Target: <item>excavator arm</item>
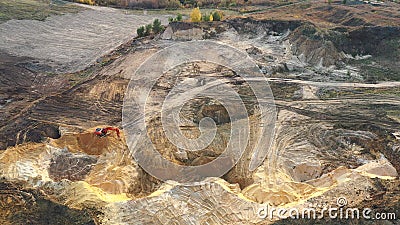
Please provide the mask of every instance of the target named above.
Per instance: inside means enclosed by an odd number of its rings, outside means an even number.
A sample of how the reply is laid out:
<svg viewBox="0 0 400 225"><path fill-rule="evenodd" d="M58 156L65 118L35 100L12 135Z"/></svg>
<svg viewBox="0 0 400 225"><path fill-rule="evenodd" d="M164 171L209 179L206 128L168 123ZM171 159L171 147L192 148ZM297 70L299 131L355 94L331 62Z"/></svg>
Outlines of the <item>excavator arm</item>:
<svg viewBox="0 0 400 225"><path fill-rule="evenodd" d="M105 134L106 133L111 130L116 132L117 135L120 139L120 132L119 128L115 127L107 127L102 130L105 130Z"/></svg>

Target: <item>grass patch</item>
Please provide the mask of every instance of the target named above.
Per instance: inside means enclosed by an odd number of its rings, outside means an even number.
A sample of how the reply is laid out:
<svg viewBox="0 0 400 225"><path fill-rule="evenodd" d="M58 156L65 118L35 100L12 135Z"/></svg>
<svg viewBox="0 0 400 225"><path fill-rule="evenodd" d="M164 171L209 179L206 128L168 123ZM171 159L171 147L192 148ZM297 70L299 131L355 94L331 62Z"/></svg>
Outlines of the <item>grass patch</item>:
<svg viewBox="0 0 400 225"><path fill-rule="evenodd" d="M364 93L369 94L375 94L380 95L391 96L400 97L400 87L395 87L393 88L384 88L370 89L364 90Z"/></svg>
<svg viewBox="0 0 400 225"><path fill-rule="evenodd" d="M382 59L382 57L374 57L376 58L371 58L360 60L351 60L349 64L360 68L361 75L363 76L367 83L371 83L379 81L400 81L400 69L388 59Z"/></svg>
<svg viewBox="0 0 400 225"><path fill-rule="evenodd" d="M367 81L400 81L400 75L399 71L397 71L391 68L379 67L365 65L361 67L361 71Z"/></svg>
<svg viewBox="0 0 400 225"><path fill-rule="evenodd" d="M398 122L399 124L400 122L400 111L398 110L390 110L386 111L388 117Z"/></svg>
<svg viewBox="0 0 400 225"><path fill-rule="evenodd" d="M360 60L350 60L349 64L359 67L361 70L361 74L367 82L386 81L400 81L400 69L399 64L400 56L399 58L400 50L400 38L394 38L389 40L385 40L377 46L376 45L377 50L376 54L371 58Z"/></svg>
<svg viewBox="0 0 400 225"><path fill-rule="evenodd" d="M300 98L301 96L298 94L296 93L299 92L301 90L301 86L297 84L285 83L275 82L270 83L270 85L274 98L276 99L295 100Z"/></svg>
<svg viewBox="0 0 400 225"><path fill-rule="evenodd" d="M49 15L58 15L66 13L76 13L81 11L85 9L77 5L59 0L2 0L0 3L0 23L2 23L12 19L22 20L26 19L33 20L38 20L42 21L46 19Z"/></svg>
<svg viewBox="0 0 400 225"><path fill-rule="evenodd" d="M358 97L375 95L384 96L400 97L400 87L393 87L391 88L355 88L349 89L327 88L321 88L317 93L318 97L319 97L324 100L327 99L332 99L344 97Z"/></svg>

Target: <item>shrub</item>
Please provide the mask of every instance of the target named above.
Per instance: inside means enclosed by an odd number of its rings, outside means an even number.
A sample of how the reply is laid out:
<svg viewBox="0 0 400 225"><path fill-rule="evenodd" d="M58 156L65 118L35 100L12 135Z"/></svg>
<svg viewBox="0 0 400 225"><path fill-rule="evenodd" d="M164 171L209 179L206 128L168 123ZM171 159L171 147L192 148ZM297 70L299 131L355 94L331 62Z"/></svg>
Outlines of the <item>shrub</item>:
<svg viewBox="0 0 400 225"><path fill-rule="evenodd" d="M201 12L199 8L194 8L191 13L190 16L192 22L200 22L202 17L201 14Z"/></svg>
<svg viewBox="0 0 400 225"><path fill-rule="evenodd" d="M150 35L152 33L156 34L164 30L164 26L162 26L161 22L159 19L155 19L152 24L149 24L145 26L142 26L137 29L137 33L139 37L142 37ZM169 18L170 23L172 20L173 22L173 18Z"/></svg>
<svg viewBox="0 0 400 225"><path fill-rule="evenodd" d="M168 19L169 22L173 22L174 20L174 18L170 17Z"/></svg>
<svg viewBox="0 0 400 225"><path fill-rule="evenodd" d="M163 29L162 24L161 26L161 21L159 19L155 19L153 22L152 29L154 33L158 33L162 31Z"/></svg>
<svg viewBox="0 0 400 225"><path fill-rule="evenodd" d="M202 17L202 21L209 21L209 16L205 14L203 14Z"/></svg>
<svg viewBox="0 0 400 225"><path fill-rule="evenodd" d="M149 24L145 26L144 36L145 35L146 36L150 35L150 34L152 30L152 24Z"/></svg>
<svg viewBox="0 0 400 225"><path fill-rule="evenodd" d="M137 29L137 34L139 37L143 37L144 36L145 28L146 27L142 26Z"/></svg>
<svg viewBox="0 0 400 225"><path fill-rule="evenodd" d="M216 11L212 13L213 19L213 21L221 21L222 19L222 13L220 11Z"/></svg>
<svg viewBox="0 0 400 225"><path fill-rule="evenodd" d="M213 17L211 13L210 15L205 14L202 16L202 20L208 22L209 21L213 21Z"/></svg>
<svg viewBox="0 0 400 225"><path fill-rule="evenodd" d="M177 18L176 16L176 21L182 21L182 14L178 13Z"/></svg>

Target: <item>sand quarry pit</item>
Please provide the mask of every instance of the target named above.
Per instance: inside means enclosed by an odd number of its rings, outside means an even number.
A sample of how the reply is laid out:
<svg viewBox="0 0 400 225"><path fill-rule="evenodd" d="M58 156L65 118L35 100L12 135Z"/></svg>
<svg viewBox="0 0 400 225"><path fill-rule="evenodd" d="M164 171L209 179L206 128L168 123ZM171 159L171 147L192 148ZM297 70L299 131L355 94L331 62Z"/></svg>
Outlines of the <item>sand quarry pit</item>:
<svg viewBox="0 0 400 225"><path fill-rule="evenodd" d="M100 155L109 152L111 152L125 143L123 135L121 131L121 137L119 139L114 131L110 131L106 137L99 137L93 133L96 128L91 128L82 133L72 134L64 134L61 138L52 140L52 145L59 148L67 148L69 152L76 153L80 152L85 153L89 155Z"/></svg>

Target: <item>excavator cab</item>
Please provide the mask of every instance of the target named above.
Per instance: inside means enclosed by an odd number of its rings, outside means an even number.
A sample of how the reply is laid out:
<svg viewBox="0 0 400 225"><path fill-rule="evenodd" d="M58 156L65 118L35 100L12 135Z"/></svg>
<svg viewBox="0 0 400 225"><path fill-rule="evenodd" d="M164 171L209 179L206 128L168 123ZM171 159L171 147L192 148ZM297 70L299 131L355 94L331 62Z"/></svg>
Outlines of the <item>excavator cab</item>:
<svg viewBox="0 0 400 225"><path fill-rule="evenodd" d="M95 132L93 133L100 137L105 137L106 135L107 134L102 132L103 129L101 128L96 128Z"/></svg>

